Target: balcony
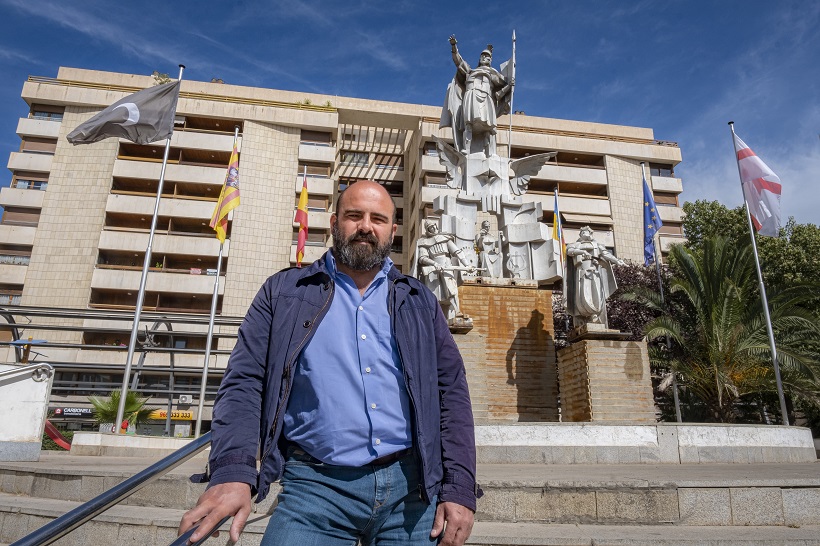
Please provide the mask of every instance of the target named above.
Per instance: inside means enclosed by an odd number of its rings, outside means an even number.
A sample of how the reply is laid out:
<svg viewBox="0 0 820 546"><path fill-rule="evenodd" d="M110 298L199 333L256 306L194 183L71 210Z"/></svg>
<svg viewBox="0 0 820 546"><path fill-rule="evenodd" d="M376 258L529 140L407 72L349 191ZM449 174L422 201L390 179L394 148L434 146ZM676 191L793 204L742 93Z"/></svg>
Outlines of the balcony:
<svg viewBox="0 0 820 546"><path fill-rule="evenodd" d="M683 220L683 216L684 216L682 208L678 207L670 206L658 206L656 207L661 219L665 223L681 223Z"/></svg>
<svg viewBox="0 0 820 546"><path fill-rule="evenodd" d="M180 294L212 295L214 286L214 276L208 275L195 275L180 273L150 271L147 280L146 291ZM108 269L96 267L92 275L91 288L105 290L130 290L134 292L138 291L141 277L141 267L134 270ZM219 295L224 294L224 282L220 282Z"/></svg>
<svg viewBox="0 0 820 546"><path fill-rule="evenodd" d="M330 218L331 214L330 212L312 211L308 210L308 223L309 229L330 230ZM294 228L298 227L299 224L293 223ZM295 215L296 208L294 208L294 213Z"/></svg>
<svg viewBox="0 0 820 546"><path fill-rule="evenodd" d="M160 201L159 216L200 219L209 222L215 207L216 201L164 198ZM108 197L105 211L109 212L152 216L156 201L156 197L150 197L112 194Z"/></svg>
<svg viewBox="0 0 820 546"><path fill-rule="evenodd" d="M54 138L58 137L61 124L60 121L30 118L20 118L18 122L16 133L22 138L29 137Z"/></svg>
<svg viewBox="0 0 820 546"><path fill-rule="evenodd" d="M584 197L573 197L564 195L559 198L559 206L561 212L592 215L599 216L611 216L611 209L609 200L604 198ZM527 193L522 196L523 202L540 202L542 206L542 211L552 211L554 208L554 198L553 194L545 194Z"/></svg>
<svg viewBox="0 0 820 546"><path fill-rule="evenodd" d="M50 172L53 158L53 154L44 154L21 152L11 152L7 166L10 171L21 171L42 172L46 173Z"/></svg>
<svg viewBox="0 0 820 546"><path fill-rule="evenodd" d="M234 138L233 134L219 134L191 131L175 131L172 136L171 145L177 147L191 149L215 151L231 151L233 147L233 142ZM237 147L241 152L241 136L237 143Z"/></svg>
<svg viewBox="0 0 820 546"><path fill-rule="evenodd" d="M314 144L304 143L300 143L299 148L299 153L298 157L300 161L311 161L331 163L335 163L336 149L332 146L325 146Z"/></svg>
<svg viewBox="0 0 820 546"><path fill-rule="evenodd" d="M180 235L171 235L156 233L152 251L159 254L176 254L194 256L202 256L217 257L219 252L219 241L214 237L192 237ZM99 246L100 250L118 250L142 253L146 250L149 236L148 231L127 231L108 228L101 232ZM226 240L223 255L228 257L230 248L230 240Z"/></svg>
<svg viewBox="0 0 820 546"><path fill-rule="evenodd" d="M24 245L33 246L37 227L6 225L0 225L0 243L19 245Z"/></svg>
<svg viewBox="0 0 820 546"><path fill-rule="evenodd" d="M594 232L594 237L596 241L608 247L612 248L615 246L614 235L612 231L606 230L598 230ZM564 238L567 243L576 242L580 235L580 229L566 228L564 230Z"/></svg>
<svg viewBox="0 0 820 546"><path fill-rule="evenodd" d="M680 193L683 191L681 178L653 176L651 177L652 187L653 191L658 191L674 193Z"/></svg>
<svg viewBox="0 0 820 546"><path fill-rule="evenodd" d="M207 167L191 165L181 165L168 163L166 170L166 180L183 182L222 185L226 175L227 164L223 167ZM114 164L113 173L114 177L146 179L155 181L159 179L161 171L161 163L154 162L117 159Z"/></svg>
<svg viewBox="0 0 820 546"><path fill-rule="evenodd" d="M605 186L607 183L606 169L586 168L547 164L541 167L540 171L533 177L535 178L559 181L560 182L573 182L593 184Z"/></svg>
<svg viewBox="0 0 820 546"><path fill-rule="evenodd" d="M0 190L0 206L6 207L8 206L28 208L34 208L41 209L43 204L45 193L44 191L5 187Z"/></svg>
<svg viewBox="0 0 820 546"><path fill-rule="evenodd" d="M28 268L27 264L22 264L4 263L3 256L0 256L0 278L3 284L23 285L25 283L26 273Z"/></svg>
<svg viewBox="0 0 820 546"><path fill-rule="evenodd" d="M433 172L442 173L446 172L445 166L441 164L439 156L422 155L421 157L420 168L422 173L427 172Z"/></svg>
<svg viewBox="0 0 820 546"><path fill-rule="evenodd" d="M685 236L681 235L661 234L659 237L660 244L660 248L663 253L668 253L672 245L677 244L682 244L686 242Z"/></svg>
<svg viewBox="0 0 820 546"><path fill-rule="evenodd" d="M442 184L441 187L427 186L422 186L421 198L421 202L425 204L432 204L436 197L447 195L457 195L458 190L451 189Z"/></svg>
<svg viewBox="0 0 820 546"><path fill-rule="evenodd" d="M332 178L314 177L308 175L307 179L308 191L308 195L333 195L335 188L335 183ZM296 176L295 191L297 194L301 193L303 185L303 175Z"/></svg>
<svg viewBox="0 0 820 546"><path fill-rule="evenodd" d="M304 250L303 265L306 264L311 263L317 260L328 250L324 245L306 245ZM296 245L295 243L291 245L290 258L290 262L294 264L296 263Z"/></svg>

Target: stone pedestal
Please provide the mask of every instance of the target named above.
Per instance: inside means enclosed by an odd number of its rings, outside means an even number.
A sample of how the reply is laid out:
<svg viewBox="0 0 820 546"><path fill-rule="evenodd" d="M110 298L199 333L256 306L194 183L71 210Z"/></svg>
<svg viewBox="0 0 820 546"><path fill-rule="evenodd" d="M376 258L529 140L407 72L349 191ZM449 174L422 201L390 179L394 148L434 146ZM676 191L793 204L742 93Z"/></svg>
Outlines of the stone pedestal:
<svg viewBox="0 0 820 546"><path fill-rule="evenodd" d="M464 360L476 422L558 422L558 386L553 334L551 292L537 289L535 281L525 281L519 286L507 278L491 285L465 284L459 288L461 310L472 318L474 327L467 335L455 333L454 337Z"/></svg>
<svg viewBox="0 0 820 546"><path fill-rule="evenodd" d="M577 337L577 341L571 346L558 351L558 368L560 389L562 420L566 422L612 421L655 422L656 417L646 342L614 340L620 333L609 330L598 332L587 330Z"/></svg>

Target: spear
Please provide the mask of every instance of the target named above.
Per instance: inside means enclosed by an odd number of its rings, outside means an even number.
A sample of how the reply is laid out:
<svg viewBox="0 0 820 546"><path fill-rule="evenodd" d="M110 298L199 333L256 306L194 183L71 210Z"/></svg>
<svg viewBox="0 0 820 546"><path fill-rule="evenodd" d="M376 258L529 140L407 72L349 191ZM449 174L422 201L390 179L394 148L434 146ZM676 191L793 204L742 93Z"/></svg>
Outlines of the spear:
<svg viewBox="0 0 820 546"><path fill-rule="evenodd" d="M514 84L510 90L510 104L508 138L508 156L511 157L512 153L511 154L512 143L511 139L512 129L513 100L514 96ZM510 79L514 80L515 76L516 66L515 54L516 48L516 39L515 30L513 30L512 37L512 54L510 62L511 64Z"/></svg>

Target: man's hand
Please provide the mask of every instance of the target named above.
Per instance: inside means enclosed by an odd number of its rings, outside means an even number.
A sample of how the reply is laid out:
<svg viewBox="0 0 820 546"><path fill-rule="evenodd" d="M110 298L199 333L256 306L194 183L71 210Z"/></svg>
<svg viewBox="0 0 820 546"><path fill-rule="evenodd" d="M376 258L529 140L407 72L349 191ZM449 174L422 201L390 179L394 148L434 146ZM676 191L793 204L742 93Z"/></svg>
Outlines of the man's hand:
<svg viewBox="0 0 820 546"><path fill-rule="evenodd" d="M195 507L184 514L178 529L178 535L182 534L193 526L198 524L199 528L190 537L189 542L194 543L201 539L207 532L215 526L226 516L234 516L230 530L230 537L233 542L237 542L251 512L251 498L250 487L247 483L221 483L208 489L200 497Z"/></svg>
<svg viewBox="0 0 820 546"><path fill-rule="evenodd" d="M435 538L444 532L439 546L462 546L469 537L473 526L474 519L474 515L473 511L461 505L451 502L440 502L437 507L433 527L431 533L431 538Z"/></svg>
<svg viewBox="0 0 820 546"><path fill-rule="evenodd" d="M451 35L449 39L450 44L454 47L457 43L457 39L456 41L455 35Z"/></svg>

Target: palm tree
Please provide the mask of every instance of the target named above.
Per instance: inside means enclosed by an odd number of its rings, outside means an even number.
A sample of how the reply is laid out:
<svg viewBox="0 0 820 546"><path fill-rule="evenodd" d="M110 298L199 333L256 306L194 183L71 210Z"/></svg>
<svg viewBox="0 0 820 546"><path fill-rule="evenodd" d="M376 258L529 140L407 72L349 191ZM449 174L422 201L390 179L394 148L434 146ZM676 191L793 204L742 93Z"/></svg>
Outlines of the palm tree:
<svg viewBox="0 0 820 546"><path fill-rule="evenodd" d="M693 251L677 244L670 251L670 262L674 264L675 273L671 281L672 303L665 309L661 306L660 295L650 290L638 289L624 295L624 299L639 299L663 314L646 324L645 333L650 340L668 335L672 343L670 351L652 351L656 364L669 367L683 378L683 387L705 405L712 420L731 423L737 418L736 403L742 399L759 395L776 389L770 349L761 300L759 294L751 245L738 246L723 238L706 238L700 251ZM788 287L774 286L768 288L771 316L784 383L791 394L816 404L820 403L820 374L818 369L820 330L817 319L803 306L816 292L817 286L793 285Z"/></svg>
<svg viewBox="0 0 820 546"><path fill-rule="evenodd" d="M112 424L116 422L121 392L120 390L113 390L107 398L95 396L89 396L89 400L93 407L94 419L99 424ZM130 425L137 425L146 423L149 419L150 414L157 408L145 408L148 398L141 398L136 392L128 390L126 394L123 417Z"/></svg>

